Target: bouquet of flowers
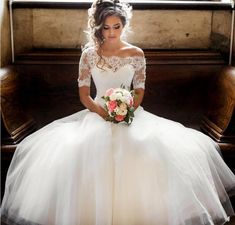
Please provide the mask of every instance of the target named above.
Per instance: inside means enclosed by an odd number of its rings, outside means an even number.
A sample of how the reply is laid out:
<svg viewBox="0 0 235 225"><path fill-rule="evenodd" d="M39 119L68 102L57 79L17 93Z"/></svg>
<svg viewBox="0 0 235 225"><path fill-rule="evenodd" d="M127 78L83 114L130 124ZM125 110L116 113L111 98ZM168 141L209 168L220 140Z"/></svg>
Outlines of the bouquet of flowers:
<svg viewBox="0 0 235 225"><path fill-rule="evenodd" d="M112 88L108 89L103 97L102 97L105 101L105 108L108 112L109 116L108 120L114 123L126 122L129 126L133 120L134 116L133 97L134 93L133 91L129 91L123 86L120 87L122 88Z"/></svg>

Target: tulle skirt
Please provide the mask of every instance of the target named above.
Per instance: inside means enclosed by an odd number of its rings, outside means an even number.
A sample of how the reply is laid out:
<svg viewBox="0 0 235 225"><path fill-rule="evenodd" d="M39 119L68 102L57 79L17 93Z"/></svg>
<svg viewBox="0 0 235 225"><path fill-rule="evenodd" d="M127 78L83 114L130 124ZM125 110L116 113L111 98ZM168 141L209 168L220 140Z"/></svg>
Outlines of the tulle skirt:
<svg viewBox="0 0 235 225"><path fill-rule="evenodd" d="M136 110L134 121L130 126L123 124L113 124L104 120L95 113L85 110L81 111L70 116L53 122L24 139L17 148L7 175L5 192L1 209L2 217L17 224L64 225L199 225L222 224L229 220L229 216L234 214L229 198L227 193L234 191L235 185L235 176L226 165L222 159L217 145L207 136L198 131L185 127L179 123L162 118L147 112L140 107Z"/></svg>

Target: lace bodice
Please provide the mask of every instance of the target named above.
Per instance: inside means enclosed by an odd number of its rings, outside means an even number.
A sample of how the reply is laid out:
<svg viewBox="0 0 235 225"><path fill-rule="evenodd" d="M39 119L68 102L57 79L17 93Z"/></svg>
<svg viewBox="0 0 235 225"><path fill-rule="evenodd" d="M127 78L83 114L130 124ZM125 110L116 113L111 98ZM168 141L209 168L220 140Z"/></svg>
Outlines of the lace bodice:
<svg viewBox="0 0 235 225"><path fill-rule="evenodd" d="M94 48L91 48L84 50L81 56L79 66L79 72L78 83L79 87L86 86L90 87L91 81L91 77L95 84L97 92L97 97L98 99L102 97L107 89L112 87L113 88L119 87L124 84L126 87L130 87L133 82L133 89L142 88L144 89L146 75L145 74L146 63L145 62L145 58L141 56L132 56L123 58L115 56L108 57L104 57L105 63L102 68L98 68L97 64L99 60L99 56Z"/></svg>

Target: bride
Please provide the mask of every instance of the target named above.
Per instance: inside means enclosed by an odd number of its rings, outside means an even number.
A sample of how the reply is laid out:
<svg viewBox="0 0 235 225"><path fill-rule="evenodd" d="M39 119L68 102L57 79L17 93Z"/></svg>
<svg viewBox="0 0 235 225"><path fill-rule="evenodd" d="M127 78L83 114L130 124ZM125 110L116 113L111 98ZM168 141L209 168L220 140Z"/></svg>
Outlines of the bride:
<svg viewBox="0 0 235 225"><path fill-rule="evenodd" d="M99 0L94 2L89 10L89 33L90 37L89 46L84 50L80 59L79 72L79 92L81 101L87 109L53 122L29 136L20 143L16 150L7 175L5 192L1 209L2 218L10 224L71 225L210 225L214 224L221 225L228 221L230 216L234 214L228 195L235 190L235 176L226 165L220 156L218 146L212 139L200 132L186 127L176 122L162 118L147 112L140 105L144 96L145 70L145 59L143 51L137 47L123 41L122 36L131 17L131 7L127 4L121 3L117 0ZM108 114L104 107L104 101L102 97L107 89L133 85L135 95L134 100L135 116L132 124L128 126L122 123L116 124L107 121ZM98 91L94 100L90 95L90 84L92 78Z"/></svg>

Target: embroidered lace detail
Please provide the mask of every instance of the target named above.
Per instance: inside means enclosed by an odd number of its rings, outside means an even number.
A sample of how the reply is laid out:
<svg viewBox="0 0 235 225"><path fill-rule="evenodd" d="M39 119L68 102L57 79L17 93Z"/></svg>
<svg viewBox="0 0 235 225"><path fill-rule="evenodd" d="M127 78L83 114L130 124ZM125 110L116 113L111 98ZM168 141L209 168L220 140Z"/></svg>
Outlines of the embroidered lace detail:
<svg viewBox="0 0 235 225"><path fill-rule="evenodd" d="M133 88L136 89L140 88L145 89L146 72L146 61L144 57L138 57L138 60L135 60L135 64L137 64L133 67L135 68L135 73L133 79Z"/></svg>
<svg viewBox="0 0 235 225"><path fill-rule="evenodd" d="M91 79L91 71L89 59L89 54L88 56L87 51L84 51L81 56L80 59L79 66L79 70L78 85L79 87L86 86L90 87Z"/></svg>
<svg viewBox="0 0 235 225"><path fill-rule="evenodd" d="M126 65L131 65L134 69L135 73L133 79L133 89L142 88L144 89L145 85L146 73L146 62L145 58L141 56L137 56L123 57L114 56L106 57L108 56L103 56L105 63L103 67L104 70L108 69L112 71L114 73L121 68ZM95 49L86 49L82 54L80 59L79 68L79 76L78 80L79 84L79 87L84 86L90 86L91 78L91 69L95 67L100 58Z"/></svg>

